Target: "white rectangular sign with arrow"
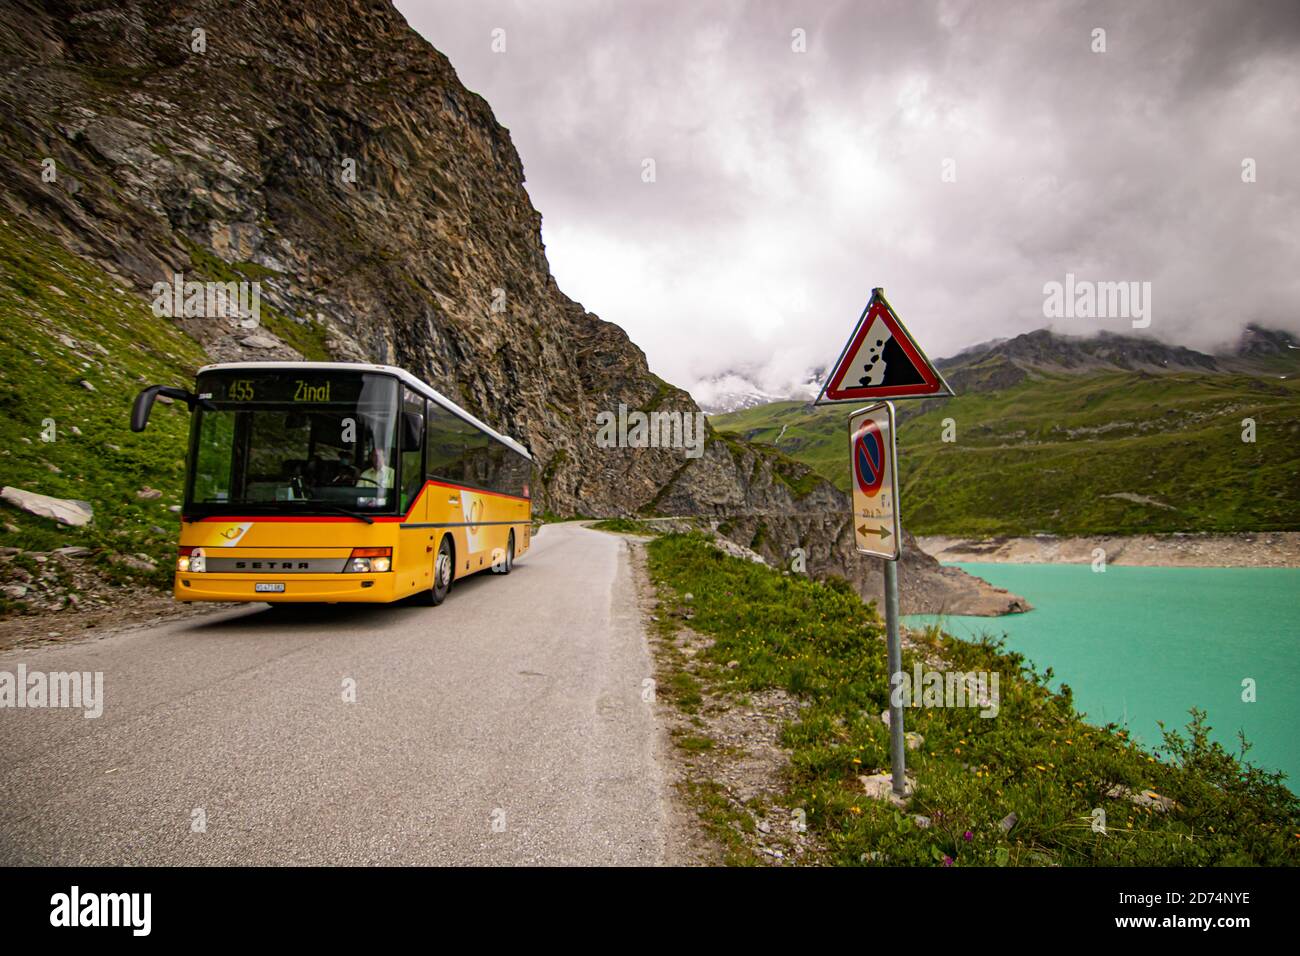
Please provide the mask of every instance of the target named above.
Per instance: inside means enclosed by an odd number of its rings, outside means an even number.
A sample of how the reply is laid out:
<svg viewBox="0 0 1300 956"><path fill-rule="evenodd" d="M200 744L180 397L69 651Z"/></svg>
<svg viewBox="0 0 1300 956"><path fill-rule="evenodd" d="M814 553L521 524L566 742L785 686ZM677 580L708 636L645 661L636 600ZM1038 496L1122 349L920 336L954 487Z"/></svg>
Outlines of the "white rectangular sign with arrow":
<svg viewBox="0 0 1300 956"><path fill-rule="evenodd" d="M901 556L901 527L898 500L894 414L892 403L884 402L856 410L849 419L850 461L856 551L896 561Z"/></svg>

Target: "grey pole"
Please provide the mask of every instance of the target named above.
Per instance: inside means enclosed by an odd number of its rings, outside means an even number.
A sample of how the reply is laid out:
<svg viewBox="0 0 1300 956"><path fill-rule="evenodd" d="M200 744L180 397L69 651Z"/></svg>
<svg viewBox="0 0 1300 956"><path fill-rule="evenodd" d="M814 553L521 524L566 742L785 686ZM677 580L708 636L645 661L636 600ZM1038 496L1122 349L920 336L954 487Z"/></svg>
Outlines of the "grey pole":
<svg viewBox="0 0 1300 956"><path fill-rule="evenodd" d="M906 796L905 769L904 712L901 702L895 704L894 677L902 672L901 651L898 624L898 592L897 561L886 559L884 572L887 636L887 656L890 679L890 722L892 789L895 795Z"/></svg>

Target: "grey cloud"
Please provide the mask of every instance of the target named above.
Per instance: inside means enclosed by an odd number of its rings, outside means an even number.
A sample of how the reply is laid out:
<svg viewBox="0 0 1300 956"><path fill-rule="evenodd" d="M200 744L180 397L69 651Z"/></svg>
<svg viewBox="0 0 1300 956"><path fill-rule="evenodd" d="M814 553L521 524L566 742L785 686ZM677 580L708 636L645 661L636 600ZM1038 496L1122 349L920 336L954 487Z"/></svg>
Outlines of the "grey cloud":
<svg viewBox="0 0 1300 956"><path fill-rule="evenodd" d="M1300 331L1300 147L1300 5L1293 2L990 3L986 2L666 3L464 3L399 1L408 21L451 59L466 85L487 97L520 151L558 282L589 309L626 328L659 373L683 386L727 370L757 369L763 385L778 389L836 356L873 285L881 285L929 353L943 356L978 341L1051 325L1068 332L1132 331L1124 320L1047 320L1042 315L1042 285L1072 272L1083 279L1152 281L1155 313L1148 334L1206 349L1231 339L1249 320ZM1240 181L1242 158L1258 162L1258 183ZM808 53L791 53L790 32L807 30ZM494 27L507 29L507 53L491 53ZM1094 27L1107 30L1107 53L1089 50ZM657 160L657 182L640 182L644 157ZM957 161L957 183L939 179L944 158Z"/></svg>

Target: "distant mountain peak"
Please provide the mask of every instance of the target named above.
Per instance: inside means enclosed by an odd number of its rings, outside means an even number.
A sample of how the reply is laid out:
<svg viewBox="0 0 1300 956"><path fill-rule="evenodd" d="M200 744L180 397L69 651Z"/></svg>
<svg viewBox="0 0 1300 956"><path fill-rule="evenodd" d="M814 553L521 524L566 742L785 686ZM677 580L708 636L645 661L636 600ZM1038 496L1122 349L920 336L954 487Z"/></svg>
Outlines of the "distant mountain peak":
<svg viewBox="0 0 1300 956"><path fill-rule="evenodd" d="M1214 354L1163 342L1153 337L1102 331L1092 335L1069 335L1046 327L972 346L936 363L957 391L986 391L1010 387L1030 376L1044 372L1064 372L1078 373L1122 371L1143 375L1183 372L1214 373L1257 373L1275 370L1279 359L1300 363L1300 345L1290 333L1249 325L1233 349Z"/></svg>
<svg viewBox="0 0 1300 956"><path fill-rule="evenodd" d="M699 381L689 390L701 410L708 414L723 414L780 401L797 400L811 400L819 391L824 370L815 369L787 387L773 389L760 386L755 380L758 376L754 373L741 371L726 371Z"/></svg>
<svg viewBox="0 0 1300 956"><path fill-rule="evenodd" d="M1159 371L1181 369L1201 371L1218 370L1219 364L1215 357L1186 347L1166 344L1155 338L1120 334L1104 331L1092 336L1066 335L1047 328L1043 328L969 348L951 358L939 361L940 368L961 366L999 355L1026 368L1077 370L1081 371L1110 368L1132 371L1144 369Z"/></svg>
<svg viewBox="0 0 1300 956"><path fill-rule="evenodd" d="M1267 329L1251 322L1243 331L1233 351L1234 355L1244 357L1260 357L1283 356L1300 351L1300 345L1292 334L1281 330Z"/></svg>

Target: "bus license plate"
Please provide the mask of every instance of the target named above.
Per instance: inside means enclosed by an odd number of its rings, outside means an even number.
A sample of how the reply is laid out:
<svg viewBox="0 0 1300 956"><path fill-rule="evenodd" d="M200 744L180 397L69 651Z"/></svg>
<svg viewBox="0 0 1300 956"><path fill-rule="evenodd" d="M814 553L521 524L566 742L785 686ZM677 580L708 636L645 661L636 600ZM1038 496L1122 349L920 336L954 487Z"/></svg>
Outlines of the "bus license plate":
<svg viewBox="0 0 1300 956"><path fill-rule="evenodd" d="M259 582L255 584L255 592L260 593L283 593L285 590L285 583L273 583Z"/></svg>

